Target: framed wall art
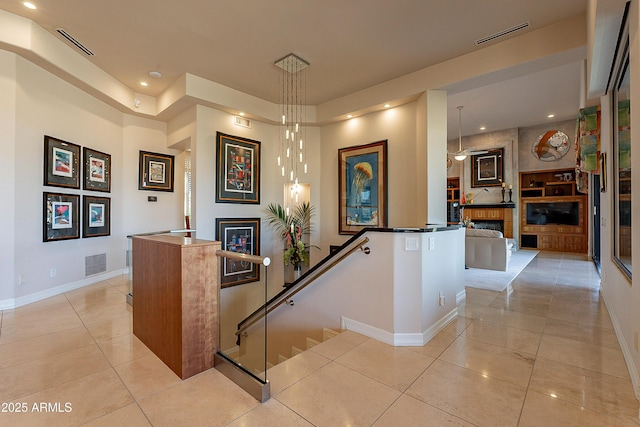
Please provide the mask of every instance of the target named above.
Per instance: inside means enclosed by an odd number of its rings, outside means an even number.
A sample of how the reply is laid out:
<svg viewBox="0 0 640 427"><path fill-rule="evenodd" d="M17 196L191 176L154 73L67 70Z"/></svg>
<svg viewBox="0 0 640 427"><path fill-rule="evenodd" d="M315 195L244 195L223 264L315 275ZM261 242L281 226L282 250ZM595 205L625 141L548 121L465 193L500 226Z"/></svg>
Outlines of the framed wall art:
<svg viewBox="0 0 640 427"><path fill-rule="evenodd" d="M501 186L503 178L503 170L504 148L490 149L484 154L471 155L472 179L472 187L480 187Z"/></svg>
<svg viewBox="0 0 640 427"><path fill-rule="evenodd" d="M260 142L217 132L216 139L217 143L216 148L217 167L216 186L216 203L237 203L260 204Z"/></svg>
<svg viewBox="0 0 640 427"><path fill-rule="evenodd" d="M62 240L75 239L79 238L79 195L43 192L43 242Z"/></svg>
<svg viewBox="0 0 640 427"><path fill-rule="evenodd" d="M223 250L253 255L259 255L260 239L260 218L248 218L244 219L234 218L218 218L216 221L216 240L221 241L221 246ZM231 259L222 257L221 276L221 287L228 287L260 280L260 272L259 265L250 262Z"/></svg>
<svg viewBox="0 0 640 427"><path fill-rule="evenodd" d="M364 145L338 149L339 171L339 234L354 234L366 227L382 228L387 226L387 162L386 158L387 140Z"/></svg>
<svg viewBox="0 0 640 427"><path fill-rule="evenodd" d="M84 147L83 150L83 189L88 190L106 192L110 192L111 176L111 155L88 148Z"/></svg>
<svg viewBox="0 0 640 427"><path fill-rule="evenodd" d="M83 214L82 237L86 238L104 236L110 235L110 198L106 197L99 197L84 195L83 198Z"/></svg>
<svg viewBox="0 0 640 427"><path fill-rule="evenodd" d="M78 145L45 135L44 140L44 169L43 173L45 186L52 186L79 189L80 185L79 164L80 166L80 146Z"/></svg>
<svg viewBox="0 0 640 427"><path fill-rule="evenodd" d="M144 151L140 151L139 160L139 190L146 190L174 192L174 156L165 154L155 153Z"/></svg>

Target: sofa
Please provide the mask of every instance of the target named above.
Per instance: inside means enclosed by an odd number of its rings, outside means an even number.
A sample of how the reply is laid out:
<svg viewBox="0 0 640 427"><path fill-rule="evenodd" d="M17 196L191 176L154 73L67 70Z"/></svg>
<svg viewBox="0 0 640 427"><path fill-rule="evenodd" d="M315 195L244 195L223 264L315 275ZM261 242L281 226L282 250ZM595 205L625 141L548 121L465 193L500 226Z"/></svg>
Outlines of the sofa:
<svg viewBox="0 0 640 427"><path fill-rule="evenodd" d="M511 255L511 251L513 244L508 241L500 231L481 229L466 228L465 237L465 264L467 268L476 268L503 271L507 271L508 263Z"/></svg>

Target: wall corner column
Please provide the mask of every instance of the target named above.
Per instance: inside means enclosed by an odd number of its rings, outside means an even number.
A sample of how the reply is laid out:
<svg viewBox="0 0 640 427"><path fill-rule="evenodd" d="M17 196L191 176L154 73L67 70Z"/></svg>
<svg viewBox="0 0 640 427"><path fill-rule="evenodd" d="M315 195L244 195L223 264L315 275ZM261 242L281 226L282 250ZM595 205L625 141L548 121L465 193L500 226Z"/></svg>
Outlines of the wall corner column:
<svg viewBox="0 0 640 427"><path fill-rule="evenodd" d="M420 225L429 224L441 224L446 223L446 190L447 122L447 92L443 90L428 90L418 99L416 141L417 139L416 154L417 185L416 192L417 205L416 219Z"/></svg>

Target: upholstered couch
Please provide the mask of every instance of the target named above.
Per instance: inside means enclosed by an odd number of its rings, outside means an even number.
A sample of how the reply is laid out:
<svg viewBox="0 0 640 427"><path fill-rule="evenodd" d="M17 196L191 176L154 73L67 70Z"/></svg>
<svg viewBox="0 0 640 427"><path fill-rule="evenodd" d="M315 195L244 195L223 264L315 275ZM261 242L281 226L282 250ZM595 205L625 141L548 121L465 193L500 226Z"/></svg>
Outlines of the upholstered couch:
<svg viewBox="0 0 640 427"><path fill-rule="evenodd" d="M469 268L477 268L503 271L507 271L508 264L511 254L512 244L503 235L500 231L481 229L477 229L467 228L465 236L465 265Z"/></svg>

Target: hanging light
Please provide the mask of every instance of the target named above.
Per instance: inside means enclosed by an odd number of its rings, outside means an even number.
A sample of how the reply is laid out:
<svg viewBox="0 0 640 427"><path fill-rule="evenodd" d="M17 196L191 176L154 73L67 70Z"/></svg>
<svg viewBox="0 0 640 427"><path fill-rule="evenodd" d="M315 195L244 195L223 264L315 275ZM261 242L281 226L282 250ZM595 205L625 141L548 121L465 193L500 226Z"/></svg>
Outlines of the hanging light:
<svg viewBox="0 0 640 427"><path fill-rule="evenodd" d="M300 174L307 172L306 154L304 150L305 128L306 88L306 69L310 63L292 53L275 62L276 66L281 69L279 76L279 99L278 108L282 122L279 129L279 142L278 165L282 167L283 177L286 169L291 182L297 181ZM304 167L299 170L299 165Z"/></svg>
<svg viewBox="0 0 640 427"><path fill-rule="evenodd" d="M461 161L465 160L467 156L462 150L462 139L461 132L462 134L461 125L461 113L463 106L458 106L457 108L459 112L459 148L458 153L456 153L454 157L456 161Z"/></svg>

